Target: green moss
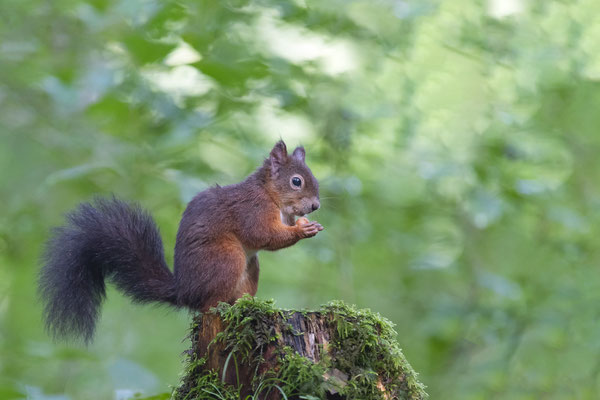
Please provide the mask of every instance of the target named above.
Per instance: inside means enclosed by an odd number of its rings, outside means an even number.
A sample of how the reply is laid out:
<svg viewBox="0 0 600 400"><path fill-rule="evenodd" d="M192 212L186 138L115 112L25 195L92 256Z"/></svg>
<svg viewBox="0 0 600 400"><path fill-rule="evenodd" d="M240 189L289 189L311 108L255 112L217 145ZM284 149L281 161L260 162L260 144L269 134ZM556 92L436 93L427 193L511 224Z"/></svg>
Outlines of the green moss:
<svg viewBox="0 0 600 400"><path fill-rule="evenodd" d="M232 306L223 303L211 311L218 314L225 323L226 329L217 335L211 345L220 342L228 355L224 368L238 368L238 363L244 363L254 369L252 385L253 394L243 400L262 398L271 391L280 391L284 398L325 399L328 393L338 393L336 398L351 399L402 399L419 400L427 397L423 386L417 379L417 375L405 358L398 345L392 323L378 314L367 310L361 310L338 301L331 302L316 312L322 315L333 333L326 351L321 352L320 362L316 363L301 356L289 347L283 347L278 354L278 369L259 373L263 358L263 352L270 343L278 341L276 326L292 330L285 322L295 311L275 309L273 300L267 301L245 296ZM187 381L185 390L176 391L175 399L240 399L240 388L225 384L216 372L203 370L203 360L196 360L191 354L186 371ZM186 393L185 397L177 397L177 393ZM190 388L190 376L194 377ZM382 387L388 389L384 394Z"/></svg>
<svg viewBox="0 0 600 400"><path fill-rule="evenodd" d="M314 395L320 398L325 398L325 386L323 381L323 377L326 372L326 367L321 363L314 363L296 353L292 348L285 347L280 355L281 365L280 371L275 372L271 371L272 377L277 381L284 393L289 396Z"/></svg>
<svg viewBox="0 0 600 400"><path fill-rule="evenodd" d="M377 386L380 382L400 399L421 399L426 396L424 385L417 380L417 375L404 356L396 340L396 333L391 322L378 314L366 309L359 310L354 306L349 306L340 301L334 301L324 306L324 312L328 313L331 319L331 323L336 329L337 336L332 339L332 366L342 371L347 371L351 378L344 393L349 398L367 398L372 399L383 398L382 393Z"/></svg>
<svg viewBox="0 0 600 400"><path fill-rule="evenodd" d="M264 346L276 340L273 321L278 318L282 318L282 311L275 308L273 300L266 300L260 301L248 295L246 295L237 301L235 305L231 306L226 303L221 303L212 312L218 313L227 326L225 330L217 335L214 341L219 341L225 344L225 350L241 356L241 362L248 361L260 354Z"/></svg>
<svg viewBox="0 0 600 400"><path fill-rule="evenodd" d="M198 377L196 386L191 388L184 397L179 398L182 400L212 400L216 399L223 400L239 400L240 396L239 389L231 385L224 384L215 371L205 371Z"/></svg>

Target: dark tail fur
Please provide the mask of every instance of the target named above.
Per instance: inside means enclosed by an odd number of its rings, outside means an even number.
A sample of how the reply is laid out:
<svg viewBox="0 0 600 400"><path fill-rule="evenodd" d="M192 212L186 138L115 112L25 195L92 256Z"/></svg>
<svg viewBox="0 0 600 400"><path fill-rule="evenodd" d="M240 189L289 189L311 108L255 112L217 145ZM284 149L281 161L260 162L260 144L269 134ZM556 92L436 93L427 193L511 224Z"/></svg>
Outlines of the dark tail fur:
<svg viewBox="0 0 600 400"><path fill-rule="evenodd" d="M44 302L44 316L47 329L56 337L81 336L86 343L92 339L101 304L105 296L105 278L136 302L166 302L175 305L174 278L165 261L162 242L159 232L151 216L137 205L131 205L113 198L109 199L96 199L91 203L83 203L67 215L67 224L55 229L46 247L45 264L40 271L39 282L39 292Z"/></svg>

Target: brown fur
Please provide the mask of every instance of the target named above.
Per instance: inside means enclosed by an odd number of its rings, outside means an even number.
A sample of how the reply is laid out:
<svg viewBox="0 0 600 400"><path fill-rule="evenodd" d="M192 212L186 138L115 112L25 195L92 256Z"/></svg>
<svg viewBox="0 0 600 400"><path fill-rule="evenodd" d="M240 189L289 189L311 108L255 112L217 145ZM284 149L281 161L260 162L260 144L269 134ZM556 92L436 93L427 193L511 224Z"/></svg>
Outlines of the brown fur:
<svg viewBox="0 0 600 400"><path fill-rule="evenodd" d="M301 239L315 236L323 227L315 221L307 224L294 223L294 216L302 216L319 207L318 182L304 162L304 149L300 147L288 156L285 144L279 141L261 167L241 183L223 187L217 186L200 193L189 203L181 221L176 241L174 274L178 305L205 311L219 302L233 302L245 293L255 294L258 286L259 266L257 254L258 250L276 250L293 245ZM303 187L297 188L290 183L293 176L301 177Z"/></svg>

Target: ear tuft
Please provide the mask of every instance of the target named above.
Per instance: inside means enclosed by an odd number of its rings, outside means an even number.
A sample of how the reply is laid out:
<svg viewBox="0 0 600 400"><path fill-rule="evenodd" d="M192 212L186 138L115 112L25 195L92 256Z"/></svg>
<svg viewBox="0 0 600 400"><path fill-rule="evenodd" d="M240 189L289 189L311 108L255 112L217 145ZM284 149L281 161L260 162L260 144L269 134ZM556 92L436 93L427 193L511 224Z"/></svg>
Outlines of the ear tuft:
<svg viewBox="0 0 600 400"><path fill-rule="evenodd" d="M303 146L298 146L294 151L292 155L292 156L300 161L305 162L305 150Z"/></svg>
<svg viewBox="0 0 600 400"><path fill-rule="evenodd" d="M287 149L285 143L280 139L275 145L271 151L270 154L271 167L273 175L277 176L280 169L286 162L288 157L287 153Z"/></svg>

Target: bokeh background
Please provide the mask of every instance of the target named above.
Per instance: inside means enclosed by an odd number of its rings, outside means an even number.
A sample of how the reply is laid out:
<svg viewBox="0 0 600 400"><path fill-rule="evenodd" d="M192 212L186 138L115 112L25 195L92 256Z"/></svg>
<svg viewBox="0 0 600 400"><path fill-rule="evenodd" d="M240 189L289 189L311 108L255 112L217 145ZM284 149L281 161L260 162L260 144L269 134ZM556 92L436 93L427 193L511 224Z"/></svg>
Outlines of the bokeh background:
<svg viewBox="0 0 600 400"><path fill-rule="evenodd" d="M274 298L281 307L316 307L334 298L378 311L396 323L402 348L434 399L595 399L600 389L600 128L600 5L599 1L453 0L208 1L110 0L1 0L0 9L0 398L46 399L117 399L168 392L178 382L189 319L187 313L132 305L114 290L110 290L94 344L53 343L43 331L35 286L40 254L51 227L60 224L65 212L96 194L112 194L139 202L153 213L161 230L170 265L178 222L187 202L197 192L212 185L235 183L254 170L279 138L307 148L307 161L321 182L322 208L313 216L327 228L315 238L276 253L262 253L259 298Z"/></svg>

